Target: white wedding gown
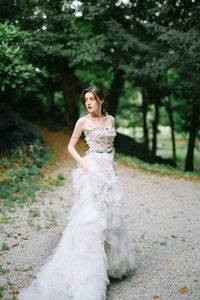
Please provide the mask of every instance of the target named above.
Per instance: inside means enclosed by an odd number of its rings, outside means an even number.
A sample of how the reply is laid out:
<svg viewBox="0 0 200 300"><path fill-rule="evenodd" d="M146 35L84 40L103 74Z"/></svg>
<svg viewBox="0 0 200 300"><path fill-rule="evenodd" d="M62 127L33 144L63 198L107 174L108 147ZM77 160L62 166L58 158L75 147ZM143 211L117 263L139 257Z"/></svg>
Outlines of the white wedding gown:
<svg viewBox="0 0 200 300"><path fill-rule="evenodd" d="M47 262L36 275L36 279L18 295L20 300L106 300L106 288L109 283L109 277L120 278L128 271L134 269L135 264L133 252L133 247L129 239L122 215L122 200L123 196L122 189L115 172L113 159L114 151L113 144L116 133L114 128L107 130L89 127L87 131L86 139L89 149L83 159L88 162L89 168L89 174L84 173L81 167L79 167L73 171L74 204L70 212L68 220L68 224L63 233L62 238Z"/></svg>

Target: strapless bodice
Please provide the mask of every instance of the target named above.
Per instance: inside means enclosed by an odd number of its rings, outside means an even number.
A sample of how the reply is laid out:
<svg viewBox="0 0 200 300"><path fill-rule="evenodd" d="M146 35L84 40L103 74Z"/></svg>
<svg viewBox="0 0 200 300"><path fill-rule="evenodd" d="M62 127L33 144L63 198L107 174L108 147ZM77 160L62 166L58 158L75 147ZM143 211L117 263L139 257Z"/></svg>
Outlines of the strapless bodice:
<svg viewBox="0 0 200 300"><path fill-rule="evenodd" d="M111 129L104 129L106 130L99 128L90 128L86 130L85 137L86 142L89 148L89 152L97 152L102 153L100 152L110 153L114 152L114 139L116 135L116 131L114 127Z"/></svg>

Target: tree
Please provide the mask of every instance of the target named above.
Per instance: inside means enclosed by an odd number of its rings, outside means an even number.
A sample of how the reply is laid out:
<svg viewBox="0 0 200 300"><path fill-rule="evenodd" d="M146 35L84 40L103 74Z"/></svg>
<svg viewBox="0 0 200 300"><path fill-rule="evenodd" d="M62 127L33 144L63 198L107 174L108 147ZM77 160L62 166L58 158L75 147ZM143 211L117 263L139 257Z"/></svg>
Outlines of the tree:
<svg viewBox="0 0 200 300"><path fill-rule="evenodd" d="M33 65L27 61L27 53L26 49L24 45L24 41L29 37L29 33L22 31L19 27L12 25L6 24L0 24L0 40L2 41L0 45L0 87L1 91L5 91L7 87L14 88L21 84L33 75L35 71Z"/></svg>
<svg viewBox="0 0 200 300"><path fill-rule="evenodd" d="M198 18L200 14L200 6L190 2L186 3L179 3L175 7L169 0L160 10L160 17L167 20L167 26L162 25L158 22L147 26L153 33L156 39L161 42L163 46L162 57L158 58L154 64L159 72L171 69L177 72L180 76L182 97L186 99L187 109L183 105L180 114L184 115L184 119L183 130L188 131L189 135L188 149L185 164L185 171L193 171L193 162L195 142L198 130L200 127L200 117L199 119L200 103L199 98L200 88L198 79L200 75L200 38L199 40L200 28Z"/></svg>

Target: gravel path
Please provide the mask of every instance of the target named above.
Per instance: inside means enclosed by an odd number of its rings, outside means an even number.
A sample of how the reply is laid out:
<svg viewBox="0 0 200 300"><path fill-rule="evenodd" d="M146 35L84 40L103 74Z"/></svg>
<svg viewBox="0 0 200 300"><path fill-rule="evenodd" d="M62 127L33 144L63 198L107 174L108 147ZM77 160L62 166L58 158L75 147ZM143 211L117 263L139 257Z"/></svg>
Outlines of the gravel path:
<svg viewBox="0 0 200 300"><path fill-rule="evenodd" d="M125 188L126 196L124 207L124 215L129 233L134 243L134 249L136 253L137 266L135 274L130 275L122 280L112 280L108 290L107 300L142 300L155 299L166 300L170 299L175 300L200 300L200 224L199 220L200 198L200 183L196 181L188 181L180 179L172 179L168 177L161 177L145 173L122 166L118 166L118 175ZM66 225L67 216L73 201L70 171L74 164L60 166L52 175L62 173L65 177L65 185L58 188L54 191L50 191L41 197L40 201L22 210L18 209L15 213L10 214L12 220L11 224L1 226L0 239L8 245L10 250L0 251L0 270L4 270L1 275L1 286L10 287L2 299L13 299L13 295L17 295L18 291L30 282L56 246Z"/></svg>

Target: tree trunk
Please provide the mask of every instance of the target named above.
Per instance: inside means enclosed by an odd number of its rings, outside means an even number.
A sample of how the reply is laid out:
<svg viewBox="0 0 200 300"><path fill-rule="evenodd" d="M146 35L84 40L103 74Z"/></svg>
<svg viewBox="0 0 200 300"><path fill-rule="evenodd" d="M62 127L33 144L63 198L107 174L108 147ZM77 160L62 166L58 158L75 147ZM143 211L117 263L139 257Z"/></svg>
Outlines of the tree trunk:
<svg viewBox="0 0 200 300"><path fill-rule="evenodd" d="M59 66L62 77L62 85L64 96L64 104L65 108L64 117L65 123L68 128L73 129L74 125L78 118L79 114L78 105L76 100L75 83L75 78L74 74L73 69L68 67L67 65L60 61Z"/></svg>
<svg viewBox="0 0 200 300"><path fill-rule="evenodd" d="M187 153L185 163L185 171L193 171L194 169L193 162L194 164L194 155L195 141L198 127L199 119L199 113L200 111L199 106L194 106L192 111L190 127L189 134L189 139Z"/></svg>
<svg viewBox="0 0 200 300"><path fill-rule="evenodd" d="M168 101L168 102L166 106L169 116L171 131L172 144L173 152L173 160L175 163L176 159L176 149L175 138L174 125L173 114L171 106L171 102L169 98Z"/></svg>
<svg viewBox="0 0 200 300"><path fill-rule="evenodd" d="M111 89L108 98L108 108L109 114L115 116L117 112L117 108L119 103L119 100L122 89L124 85L124 82L123 73L121 70L117 70L114 77L111 87Z"/></svg>
<svg viewBox="0 0 200 300"><path fill-rule="evenodd" d="M148 103L147 95L147 91L144 89L143 88L142 95L142 108L143 124L143 129L144 141L145 147L148 151L149 149L149 138L147 122Z"/></svg>
<svg viewBox="0 0 200 300"><path fill-rule="evenodd" d="M155 115L153 123L153 132L152 149L152 156L154 159L156 155L157 145L157 136L158 130L159 114L159 102L157 98L156 97L154 101L155 107Z"/></svg>

